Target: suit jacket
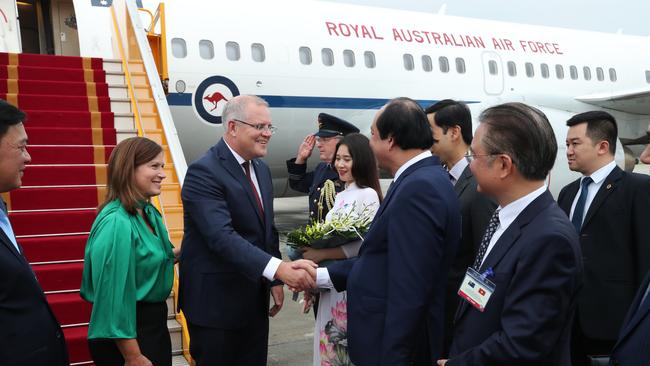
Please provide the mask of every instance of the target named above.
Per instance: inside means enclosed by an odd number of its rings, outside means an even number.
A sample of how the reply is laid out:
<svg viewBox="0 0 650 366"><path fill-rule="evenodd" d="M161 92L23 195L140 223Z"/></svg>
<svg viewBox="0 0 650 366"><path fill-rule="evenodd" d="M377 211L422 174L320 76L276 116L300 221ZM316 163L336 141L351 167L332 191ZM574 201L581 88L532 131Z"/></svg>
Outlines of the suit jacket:
<svg viewBox="0 0 650 366"><path fill-rule="evenodd" d="M224 329L236 329L248 326L252 321L263 320L267 317L269 300L269 281L263 278L262 274L271 257L281 258L278 246L278 235L273 222L273 206L272 181L269 168L259 159L252 160L251 166L255 169L264 208L264 216L260 212L252 189L243 169L222 140L188 168L182 191L184 210L184 234L180 264L179 308L183 310L189 322L200 326Z"/></svg>
<svg viewBox="0 0 650 366"><path fill-rule="evenodd" d="M553 199L550 193L546 191L529 204L503 233L485 259L480 272L492 267L494 275L490 280L497 286L483 313L464 301L460 304L455 321L455 330L447 366L466 365L513 365L570 366L570 335L572 319L582 274L581 256L575 229Z"/></svg>
<svg viewBox="0 0 650 366"><path fill-rule="evenodd" d="M319 216L318 203L324 183L328 180L332 180L335 184L335 189L337 193L341 192L345 187L340 181L337 171L328 164L322 162L317 165L313 172L306 173L306 164L296 164L294 158L286 161L289 175L289 184L291 188L297 191L309 194L309 216L310 222L318 220ZM320 221L324 221L328 211L327 205L324 205Z"/></svg>
<svg viewBox="0 0 650 366"><path fill-rule="evenodd" d="M30 266L24 256L18 252L3 230L0 230L0 293L0 358L2 365L14 366L33 365L69 365L63 333ZM0 204L0 209L5 210L4 205Z"/></svg>
<svg viewBox="0 0 650 366"><path fill-rule="evenodd" d="M640 303L650 283L650 270L644 279L628 312L617 342L612 352L610 359L610 365L615 366L621 365L626 366L644 366L648 364L650 357L650 294L645 300L643 304Z"/></svg>
<svg viewBox="0 0 650 366"><path fill-rule="evenodd" d="M606 178L588 209L579 236L585 264L584 286L579 296L577 314L577 318L583 332L589 338L608 340L615 340L623 323L624 317L645 274L650 268L650 231L648 227L650 220L650 176L624 172L617 166ZM574 199L579 189L580 180L576 180L562 189L558 197L558 202L568 217Z"/></svg>
<svg viewBox="0 0 650 366"><path fill-rule="evenodd" d="M477 183L468 165L464 170L454 186L454 190L460 201L460 208L462 220L462 232L459 248L451 268L447 286L445 309L445 356L447 355L451 341L454 316L461 299L457 294L459 288L468 267L473 264L488 223L497 205L490 199L477 191Z"/></svg>
<svg viewBox="0 0 650 366"><path fill-rule="evenodd" d="M428 336L438 341L434 357L441 354L444 298L446 278L458 244L461 229L459 204L446 173L435 156L420 161L406 169L392 185L383 201L365 238L358 257L336 263L328 267L331 279L337 290L347 289L348 331L349 354L352 361L356 366L379 365L404 366L417 357L416 348L421 341L420 336L426 333L426 316L433 317L435 333Z"/></svg>

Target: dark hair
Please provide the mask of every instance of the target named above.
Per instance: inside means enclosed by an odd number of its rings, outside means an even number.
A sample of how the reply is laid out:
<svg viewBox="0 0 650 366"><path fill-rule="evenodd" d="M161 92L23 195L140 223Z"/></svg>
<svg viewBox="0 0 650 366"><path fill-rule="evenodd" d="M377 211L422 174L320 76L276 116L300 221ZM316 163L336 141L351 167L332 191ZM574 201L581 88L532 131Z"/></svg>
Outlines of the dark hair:
<svg viewBox="0 0 650 366"><path fill-rule="evenodd" d="M376 159L370 145L367 137L358 133L353 133L345 136L337 143L334 156L332 160L332 166L335 166L336 155L341 145L346 145L353 161L352 166L351 173L357 185L362 188L369 187L375 190L381 203L383 198L378 176L378 167Z"/></svg>
<svg viewBox="0 0 650 366"><path fill-rule="evenodd" d="M420 105L412 99L403 97L390 100L384 107L376 122L376 127L382 141L389 137L393 138L397 146L404 150L413 149L430 149L433 144L433 139L431 129L425 113Z"/></svg>
<svg viewBox="0 0 650 366"><path fill-rule="evenodd" d="M115 199L119 199L122 205L127 212L131 214L135 214L140 201L149 200L136 188L134 174L137 167L147 163L155 158L163 151L161 146L155 142L147 138L141 137L133 137L124 140L115 147L110 156L107 169L107 191L104 203L99 207L98 212L107 204Z"/></svg>
<svg viewBox="0 0 650 366"><path fill-rule="evenodd" d="M609 113L602 111L590 111L575 115L566 122L566 125L570 127L583 123L587 123L587 127L586 134L595 144L603 140L609 142L609 152L613 155L615 155L617 135L617 124L615 118Z"/></svg>
<svg viewBox="0 0 650 366"><path fill-rule="evenodd" d="M483 145L487 154L504 154L509 155L517 169L528 180L544 180L555 163L558 147L554 132L546 116L540 110L522 103L507 103L489 108L482 112L479 118L480 122L486 124L488 128L482 140Z"/></svg>
<svg viewBox="0 0 650 366"><path fill-rule="evenodd" d="M21 110L13 105L4 100L0 99L0 140L6 134L10 126L16 125L23 122L26 118L26 114Z"/></svg>
<svg viewBox="0 0 650 366"><path fill-rule="evenodd" d="M470 110L465 103L449 99L444 99L426 108L425 113L427 115L435 113L434 120L435 124L441 128L445 135L450 127L459 126L461 130L461 136L466 145L470 145L472 141L472 123Z"/></svg>

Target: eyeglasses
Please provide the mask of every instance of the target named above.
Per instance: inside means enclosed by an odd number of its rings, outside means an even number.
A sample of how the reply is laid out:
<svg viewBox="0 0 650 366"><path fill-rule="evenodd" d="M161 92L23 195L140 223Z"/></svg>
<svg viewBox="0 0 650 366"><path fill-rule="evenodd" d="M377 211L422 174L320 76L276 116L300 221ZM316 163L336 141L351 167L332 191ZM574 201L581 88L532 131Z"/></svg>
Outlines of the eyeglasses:
<svg viewBox="0 0 650 366"><path fill-rule="evenodd" d="M267 131L271 133L271 134L275 134L277 131L277 127L274 126L270 124L261 124L263 123L258 124L254 124L244 121L237 119L233 119L233 121L239 122L249 126L255 129L260 132L264 132Z"/></svg>

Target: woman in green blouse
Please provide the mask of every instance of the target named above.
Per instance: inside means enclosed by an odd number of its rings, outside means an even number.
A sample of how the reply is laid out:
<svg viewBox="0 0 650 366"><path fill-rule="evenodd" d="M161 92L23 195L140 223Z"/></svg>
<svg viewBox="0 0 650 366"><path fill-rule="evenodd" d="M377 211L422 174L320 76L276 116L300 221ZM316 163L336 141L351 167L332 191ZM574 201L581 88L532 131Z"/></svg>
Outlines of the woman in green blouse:
<svg viewBox="0 0 650 366"><path fill-rule="evenodd" d="M167 327L167 311L166 300L172 288L175 253L159 212L150 202L150 198L160 194L162 181L165 177L162 147L147 138L135 137L124 140L116 146L109 159L108 168L108 183L106 201L98 208L98 214L93 224L85 250L84 266L80 296L93 304L88 336L91 354L96 365L171 366L171 342Z"/></svg>

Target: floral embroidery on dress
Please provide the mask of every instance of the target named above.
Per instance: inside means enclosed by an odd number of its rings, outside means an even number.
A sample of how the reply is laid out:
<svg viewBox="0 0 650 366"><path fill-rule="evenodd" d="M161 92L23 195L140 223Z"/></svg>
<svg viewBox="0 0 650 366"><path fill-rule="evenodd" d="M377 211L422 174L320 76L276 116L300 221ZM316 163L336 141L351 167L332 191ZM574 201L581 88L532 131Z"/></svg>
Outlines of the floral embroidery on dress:
<svg viewBox="0 0 650 366"><path fill-rule="evenodd" d="M341 300L336 302L336 306L331 309L332 319L328 322L320 333L320 343L321 365L326 366L353 366L348 354L347 329L347 312L346 297Z"/></svg>

